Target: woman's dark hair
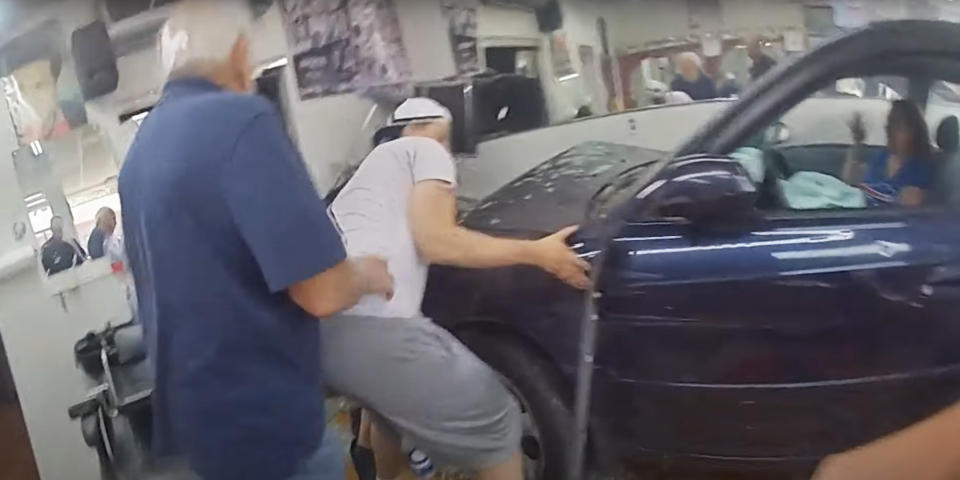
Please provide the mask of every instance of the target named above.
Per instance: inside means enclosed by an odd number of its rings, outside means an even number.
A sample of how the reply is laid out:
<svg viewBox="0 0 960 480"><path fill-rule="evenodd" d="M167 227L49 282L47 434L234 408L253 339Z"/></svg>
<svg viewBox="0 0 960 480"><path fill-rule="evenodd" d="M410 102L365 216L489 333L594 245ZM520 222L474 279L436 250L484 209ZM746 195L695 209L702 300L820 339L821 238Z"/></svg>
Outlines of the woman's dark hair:
<svg viewBox="0 0 960 480"><path fill-rule="evenodd" d="M892 129L896 126L903 126L910 130L913 141L913 147L912 158L917 159L930 160L932 156L932 152L927 124L920 109L914 104L906 100L896 100L891 104L891 109L888 115L886 128L888 140Z"/></svg>

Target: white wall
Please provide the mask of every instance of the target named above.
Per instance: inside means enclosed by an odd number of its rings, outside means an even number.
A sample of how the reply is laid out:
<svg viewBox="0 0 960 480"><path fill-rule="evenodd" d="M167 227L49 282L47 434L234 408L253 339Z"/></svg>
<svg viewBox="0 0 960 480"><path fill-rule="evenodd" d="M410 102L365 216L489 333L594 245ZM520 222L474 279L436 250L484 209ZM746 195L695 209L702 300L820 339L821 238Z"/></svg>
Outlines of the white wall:
<svg viewBox="0 0 960 480"><path fill-rule="evenodd" d="M32 236L29 232L21 241L15 241L11 225L21 221L28 225L22 192L9 153L18 148L5 102L0 102L0 150L5 161L0 161L0 259L14 262L0 267L0 328L40 476L44 480L93 480L100 477L96 456L81 440L79 423L69 419L66 412L71 403L82 400L87 388L72 356L73 343L88 330L100 326L106 321L123 320L125 304L120 287L112 283L115 279L107 276L94 285L67 293L63 299L46 295L32 249ZM65 34L93 20L97 14L92 2L19 0L0 3L0 41L4 41L26 31L47 18L59 18ZM64 49L69 49L66 35Z"/></svg>
<svg viewBox="0 0 960 480"><path fill-rule="evenodd" d="M4 42L30 30L47 19L54 18L60 21L65 33L69 33L78 27L89 23L97 18L97 10L93 1L49 0L45 1L31 0L6 0L0 3L0 42ZM69 51L69 34L64 37L65 51Z"/></svg>
<svg viewBox="0 0 960 480"><path fill-rule="evenodd" d="M803 4L799 2L781 0L777 1L763 0L727 0L722 3L723 17L723 29L730 31L761 31L769 26L776 29L791 28L804 29L804 17Z"/></svg>
<svg viewBox="0 0 960 480"><path fill-rule="evenodd" d="M415 80L435 80L454 75L456 71L448 29L447 21L443 15L440 6L440 0L403 0L395 2L397 9L404 42Z"/></svg>
<svg viewBox="0 0 960 480"><path fill-rule="evenodd" d="M477 17L478 38L531 38L540 39L541 35L533 10L519 7L511 7L499 5L478 5Z"/></svg>
<svg viewBox="0 0 960 480"><path fill-rule="evenodd" d="M101 328L105 322L121 323L129 318L119 281L109 274L95 282L64 294L63 300L45 294L39 270L34 265L11 277L0 279L0 328L14 378L33 451L42 480L94 480L100 478L96 454L84 443L80 433L80 423L69 419L66 412L70 405L83 400L88 387L72 355L73 344L89 330Z"/></svg>
<svg viewBox="0 0 960 480"><path fill-rule="evenodd" d="M671 37L682 38L690 34L710 32L741 34L751 32L763 32L771 28L778 30L786 28L804 29L803 2L791 0L721 0L722 23L716 25L695 30L689 27L689 14L686 1L670 0L617 0L604 4L608 9L608 21L616 38L614 43L619 50L640 50L649 42L666 40Z"/></svg>
<svg viewBox="0 0 960 480"><path fill-rule="evenodd" d="M685 1L668 0L645 0L641 2L629 0L619 0L611 6L617 13L607 18L611 29L615 32L617 49L626 49L642 45L650 41L659 40L674 36L682 36L689 30L688 17Z"/></svg>
<svg viewBox="0 0 960 480"><path fill-rule="evenodd" d="M0 258L4 254L18 249L31 246L29 235L20 241L16 241L13 234L13 224L20 221L24 222L29 227L26 208L23 200L24 196L20 188L14 164L10 154L19 148L14 130L11 122L6 120L8 111L5 102L0 102L0 154L0 200ZM0 316L6 308L0 307Z"/></svg>

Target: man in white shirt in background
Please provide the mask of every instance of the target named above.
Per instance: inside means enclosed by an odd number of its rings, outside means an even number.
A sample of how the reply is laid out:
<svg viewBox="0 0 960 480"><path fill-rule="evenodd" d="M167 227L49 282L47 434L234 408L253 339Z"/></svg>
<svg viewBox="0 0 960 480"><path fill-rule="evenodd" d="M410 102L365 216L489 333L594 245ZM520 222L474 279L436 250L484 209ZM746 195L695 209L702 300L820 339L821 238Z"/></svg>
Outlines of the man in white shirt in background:
<svg viewBox="0 0 960 480"><path fill-rule="evenodd" d="M449 143L452 116L446 108L431 99L416 98L405 101L392 116L391 125L403 127L402 137L379 146L371 152L331 206L350 255L378 255L386 259L396 281L393 299L365 296L351 311L323 323L322 363L329 386L374 412L372 440L379 479L392 480L401 474L407 461L403 450L421 449L437 464L478 471L480 480L522 480L521 427L518 407L495 373L453 336L420 313L430 263L470 268L488 268L527 264L541 268L576 288L586 288L588 265L568 247L566 240L577 228L571 227L537 241L500 239L466 229L457 223L456 198L456 170Z"/></svg>

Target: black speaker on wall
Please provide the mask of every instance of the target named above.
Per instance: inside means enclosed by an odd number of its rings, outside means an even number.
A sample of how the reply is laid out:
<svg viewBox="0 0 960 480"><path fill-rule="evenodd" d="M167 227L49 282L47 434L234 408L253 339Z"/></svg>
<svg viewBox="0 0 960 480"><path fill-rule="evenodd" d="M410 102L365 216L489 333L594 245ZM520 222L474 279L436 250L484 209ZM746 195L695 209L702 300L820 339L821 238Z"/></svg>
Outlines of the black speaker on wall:
<svg viewBox="0 0 960 480"><path fill-rule="evenodd" d="M516 133L542 127L547 125L547 115L544 95L538 79L515 74L499 74L495 75L479 75L460 80L420 84L415 94L432 98L447 107L453 116L453 126L451 145L455 153L473 154L477 152L477 143L492 136Z"/></svg>
<svg viewBox="0 0 960 480"><path fill-rule="evenodd" d="M78 81L85 100L103 96L116 90L119 78L119 74L116 63L116 57L105 24L101 21L96 21L74 31L71 37L72 52Z"/></svg>
<svg viewBox="0 0 960 480"><path fill-rule="evenodd" d="M541 32L548 33L558 30L563 27L563 18L561 6L558 0L548 0L546 4L536 9L536 16L539 28Z"/></svg>
<svg viewBox="0 0 960 480"><path fill-rule="evenodd" d="M476 153L477 136L473 134L474 128L474 89L470 79L440 82L417 86L417 95L432 98L449 109L453 118L453 129L451 133L451 147L455 153Z"/></svg>

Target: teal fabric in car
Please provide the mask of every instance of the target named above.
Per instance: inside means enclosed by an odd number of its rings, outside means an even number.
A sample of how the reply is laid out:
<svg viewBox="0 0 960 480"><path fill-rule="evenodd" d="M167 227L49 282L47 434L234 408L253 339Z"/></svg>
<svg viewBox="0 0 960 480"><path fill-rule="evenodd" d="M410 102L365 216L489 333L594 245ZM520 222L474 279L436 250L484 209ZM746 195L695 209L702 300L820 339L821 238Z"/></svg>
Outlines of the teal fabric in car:
<svg viewBox="0 0 960 480"><path fill-rule="evenodd" d="M798 210L845 208L853 209L866 207L867 203L864 193L860 189L849 185L833 176L817 172L802 171L796 173L786 180L779 180L784 202L788 208Z"/></svg>
<svg viewBox="0 0 960 480"><path fill-rule="evenodd" d="M730 156L741 164L747 172L754 184L758 185L763 182L765 175L765 165L763 152L759 149L751 147L741 147L732 152Z"/></svg>

